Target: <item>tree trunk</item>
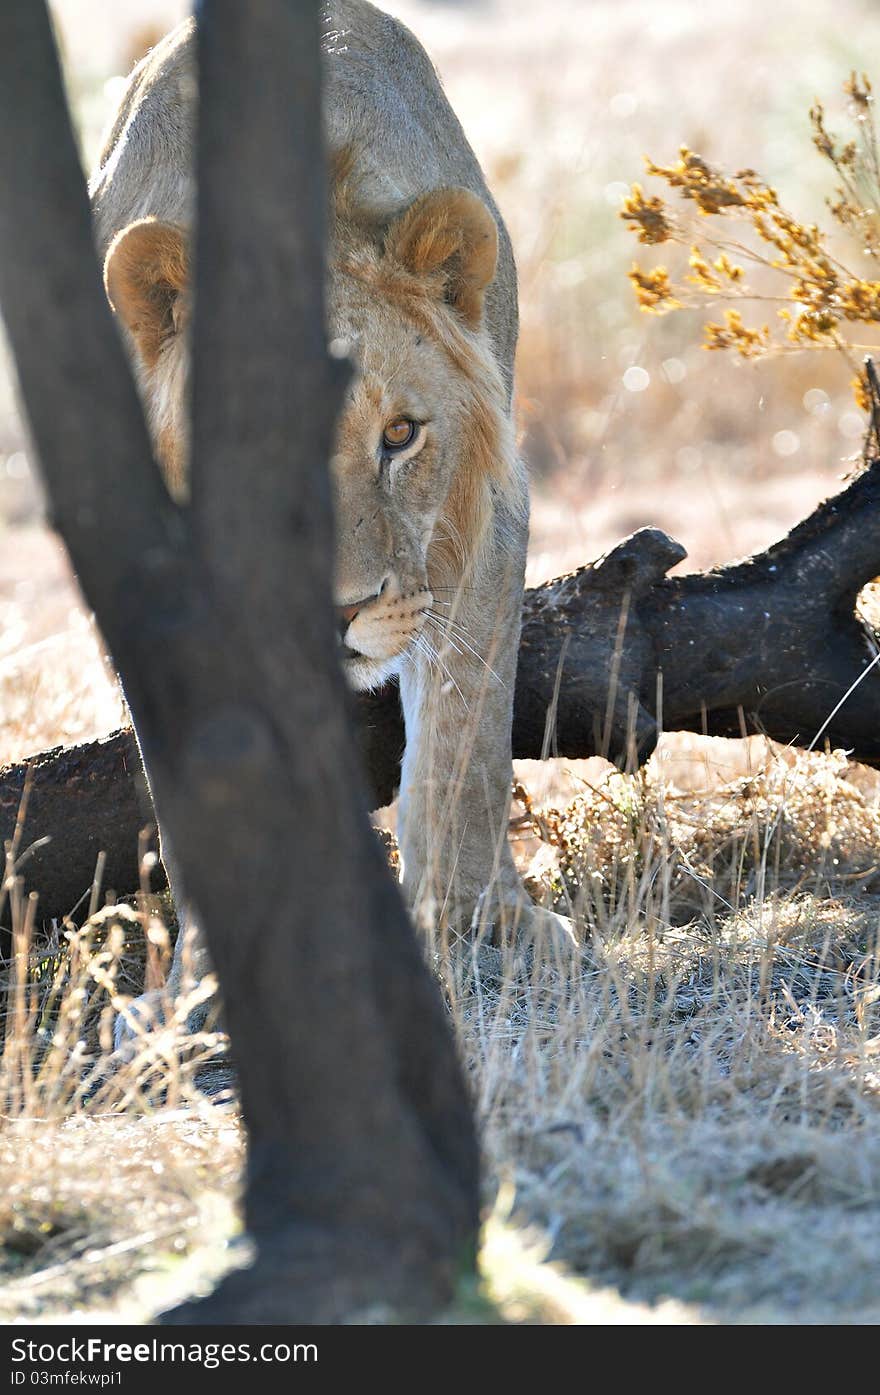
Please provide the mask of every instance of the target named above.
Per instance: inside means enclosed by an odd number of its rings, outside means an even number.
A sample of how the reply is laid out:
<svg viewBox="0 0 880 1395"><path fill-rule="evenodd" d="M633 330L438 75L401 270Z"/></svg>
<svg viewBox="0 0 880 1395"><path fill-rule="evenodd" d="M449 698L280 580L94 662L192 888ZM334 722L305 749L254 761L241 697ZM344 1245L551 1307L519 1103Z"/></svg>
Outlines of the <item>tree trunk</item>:
<svg viewBox="0 0 880 1395"><path fill-rule="evenodd" d="M245 1219L258 1244L255 1265L228 1278L211 1298L172 1314L174 1322L335 1322L377 1305L422 1317L450 1298L460 1274L474 1272L478 1210L477 1149L469 1102L440 1000L366 818L366 790L349 726L336 656L331 597L331 508L326 463L346 373L325 354L318 0L204 0L199 21L200 111L191 507L171 503L152 457L138 398L105 297L93 249L88 204L71 132L44 3L8 0L0 9L0 297L55 518L124 684L160 819L207 939L224 994L249 1140Z"/></svg>

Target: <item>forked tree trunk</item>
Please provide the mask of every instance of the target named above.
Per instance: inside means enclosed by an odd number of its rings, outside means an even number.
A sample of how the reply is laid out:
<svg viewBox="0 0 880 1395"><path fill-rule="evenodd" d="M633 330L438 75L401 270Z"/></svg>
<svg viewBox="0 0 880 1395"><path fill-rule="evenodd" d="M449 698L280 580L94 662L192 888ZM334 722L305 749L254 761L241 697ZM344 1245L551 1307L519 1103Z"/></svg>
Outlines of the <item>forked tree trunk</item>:
<svg viewBox="0 0 880 1395"><path fill-rule="evenodd" d="M255 1265L227 1279L212 1298L178 1311L175 1321L331 1322L383 1303L400 1313L422 1316L449 1299L460 1275L474 1270L478 1209L477 1147L469 1102L442 1006L368 824L366 790L345 712L332 623L330 495L326 465L345 374L324 352L319 0L205 0L200 9L199 204L194 341L193 498L186 511L171 503L154 462L138 399L100 281L85 189L72 136L47 13L43 0L3 0L0 20L0 297L54 517L123 680L160 816L207 937L223 989L249 1138L246 1221L258 1244Z"/></svg>

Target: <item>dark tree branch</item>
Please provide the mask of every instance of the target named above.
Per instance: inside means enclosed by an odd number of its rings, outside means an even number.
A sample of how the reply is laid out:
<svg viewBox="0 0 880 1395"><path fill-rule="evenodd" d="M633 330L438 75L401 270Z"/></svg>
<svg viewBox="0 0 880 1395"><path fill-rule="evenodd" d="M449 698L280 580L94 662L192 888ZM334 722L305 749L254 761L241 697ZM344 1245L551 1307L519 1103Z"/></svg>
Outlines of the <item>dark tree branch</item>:
<svg viewBox="0 0 880 1395"><path fill-rule="evenodd" d="M557 751L569 757L608 754L621 764L627 759L631 726L641 759L651 753L659 730L688 729L726 737L759 731L784 744L844 747L859 761L880 766L880 666L871 664L879 648L876 633L856 613L857 593L880 572L880 462L875 462L838 495L828 500L783 540L747 561L704 573L666 578L665 572L686 554L664 534L645 529L620 544L601 562L527 593L516 700L514 748L521 757L540 756L549 695L561 669L554 741ZM614 662L624 597L626 601L626 624L618 659ZM657 711L658 679L662 675L662 713Z"/></svg>
<svg viewBox="0 0 880 1395"><path fill-rule="evenodd" d="M659 675L663 674L663 726L727 737L760 731L785 744L841 747L866 764L880 766L880 664L870 668L879 638L855 612L857 592L880 570L880 465L874 464L779 543L746 562L703 574L666 578L666 569L684 556L683 549L663 534L647 529L622 542L601 562L526 592L513 739L515 757L538 759L548 752L572 758L608 752L623 763L627 758L627 721L633 712L641 760L651 753L658 731L655 706ZM150 816L149 802L135 789L138 761L132 733L120 732L100 742L48 752L0 772L0 838L12 837L28 770L32 787L21 847L40 837L51 840L32 854L26 869L28 884L39 889L44 915L66 915L89 888L98 850L109 852L105 885L125 892L137 887L138 832ZM395 689L358 697L354 713L375 807L391 801L399 778L404 731ZM608 703L611 673L617 674L617 700ZM626 623L618 656L622 609L627 594ZM828 723L828 718L851 687L853 691ZM548 713L555 714L548 743Z"/></svg>
<svg viewBox="0 0 880 1395"><path fill-rule="evenodd" d="M376 1301L421 1314L450 1297L461 1268L473 1269L478 1207L477 1152L470 1110L443 1009L363 811L367 801L348 724L335 654L330 598L330 507L325 465L344 378L323 349L318 0L209 0L200 8L201 117L195 331L194 499L186 512L170 503L152 459L141 411L103 292L92 244L89 214L45 7L34 0L6 0L0 14L0 296L19 370L20 384L57 522L124 683L162 825L206 933L224 993L250 1140L246 1216L259 1245L255 1268L232 1276L206 1305L181 1311L181 1321L334 1321Z"/></svg>

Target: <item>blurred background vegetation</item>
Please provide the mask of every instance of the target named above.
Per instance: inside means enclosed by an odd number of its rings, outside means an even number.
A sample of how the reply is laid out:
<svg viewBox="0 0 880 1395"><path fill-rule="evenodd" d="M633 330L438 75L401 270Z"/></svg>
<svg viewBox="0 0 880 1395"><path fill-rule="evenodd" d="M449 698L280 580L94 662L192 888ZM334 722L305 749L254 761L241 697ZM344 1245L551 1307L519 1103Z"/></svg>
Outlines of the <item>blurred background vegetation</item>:
<svg viewBox="0 0 880 1395"><path fill-rule="evenodd" d="M834 489L860 447L865 422L849 391L850 368L833 354L803 353L751 364L703 351L699 311L659 318L638 313L627 274L639 249L617 214L630 183L643 177L643 156L671 161L682 143L733 170L750 164L779 189L788 209L806 221L829 221L823 204L834 180L812 146L808 110L817 97L825 101L832 124L846 113L842 83L880 43L880 10L869 0L744 0L720 9L689 0L558 0L550 7L515 0L390 0L385 6L411 26L431 53L509 223L520 267L522 328L517 376L521 443L533 475L532 582L592 558L636 527L651 523L667 529L689 549L685 570L731 559L772 541ZM60 740L94 735L119 723L122 707L59 546L47 531L5 356L0 356L0 763ZM84 0L55 0L54 7L87 166L130 67L188 8L182 0L115 0L112 8Z"/></svg>

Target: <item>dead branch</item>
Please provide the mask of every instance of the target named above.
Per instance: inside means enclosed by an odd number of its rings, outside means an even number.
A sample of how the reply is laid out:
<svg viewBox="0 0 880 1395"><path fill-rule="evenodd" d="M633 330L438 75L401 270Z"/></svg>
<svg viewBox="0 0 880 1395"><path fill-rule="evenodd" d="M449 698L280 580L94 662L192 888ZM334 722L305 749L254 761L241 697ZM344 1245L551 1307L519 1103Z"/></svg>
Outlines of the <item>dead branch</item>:
<svg viewBox="0 0 880 1395"><path fill-rule="evenodd" d="M657 530L643 530L626 539L603 560L526 592L515 710L514 755L536 759L547 753L573 758L605 753L620 764L649 756L661 727L726 736L758 731L788 745L844 748L858 761L880 767L880 665L871 663L879 650L877 633L855 612L858 593L880 570L880 465L876 461L779 543L749 560L714 571L670 578L665 573L686 554L679 545ZM29 885L39 889L44 916L63 915L89 890L99 849L108 852L105 886L122 893L137 887L138 834L150 817L149 798L137 785L138 755L131 732L119 732L103 741L51 751L0 772L0 837L12 837L28 769L32 786L20 847L48 837L23 868ZM404 730L395 688L360 696L353 707L375 806L391 802L399 777Z"/></svg>

